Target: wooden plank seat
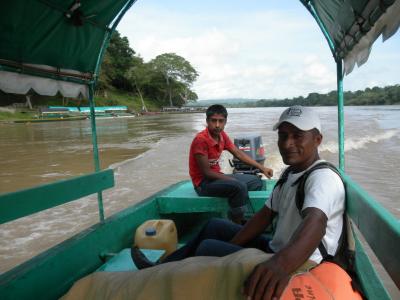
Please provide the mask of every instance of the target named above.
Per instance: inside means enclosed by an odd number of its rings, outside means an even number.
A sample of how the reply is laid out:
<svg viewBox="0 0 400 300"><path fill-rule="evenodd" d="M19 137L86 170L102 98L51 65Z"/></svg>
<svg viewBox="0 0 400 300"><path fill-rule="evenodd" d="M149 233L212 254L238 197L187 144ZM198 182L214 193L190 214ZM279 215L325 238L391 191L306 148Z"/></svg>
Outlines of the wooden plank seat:
<svg viewBox="0 0 400 300"><path fill-rule="evenodd" d="M114 177L112 169L107 169L101 171L85 175L59 181L15 192L0 195L0 224L5 223L20 218L72 201L79 199L85 196L103 191L114 186Z"/></svg>
<svg viewBox="0 0 400 300"><path fill-rule="evenodd" d="M177 184L165 193L157 197L157 201L159 208L159 212L163 214L174 213L210 212L218 212L225 213L229 208L228 203L226 198L220 197L199 196L195 191L191 182L192 181L182 181ZM275 183L275 180L264 180L264 190L260 191L250 191L249 196L252 207L256 210L262 207L269 196ZM196 204L192 204L194 199Z"/></svg>

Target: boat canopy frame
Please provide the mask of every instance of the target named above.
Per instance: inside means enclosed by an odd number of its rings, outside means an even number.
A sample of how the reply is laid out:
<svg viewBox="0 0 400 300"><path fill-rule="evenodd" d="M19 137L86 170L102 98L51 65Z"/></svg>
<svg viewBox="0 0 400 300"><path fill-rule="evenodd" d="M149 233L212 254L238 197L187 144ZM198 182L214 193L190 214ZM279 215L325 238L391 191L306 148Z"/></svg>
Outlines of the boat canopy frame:
<svg viewBox="0 0 400 300"><path fill-rule="evenodd" d="M44 95L54 95L58 92L70 97L70 90L76 98L83 96L89 98L94 167L96 173L101 170L98 150L95 113L94 90L104 55L112 34L122 18L136 0L111 0L99 2L95 0L88 0L84 2L77 0L66 1L60 0L40 0L34 1L17 0L7 3L5 9L0 11L0 89L6 92L27 93L32 89ZM300 0L316 21L326 39L337 66L338 141L339 169L345 171L344 138L344 112L343 79L345 73L349 74L353 69L355 64L360 65L367 61L373 42L382 34L385 41L394 34L400 25L400 0L384 0L380 1L370 0ZM98 192L99 221L104 222L104 213L102 193ZM9 11L18 12L18 19ZM52 47L55 43L59 47ZM29 32L34 31L34 36Z"/></svg>
<svg viewBox="0 0 400 300"><path fill-rule="evenodd" d="M61 0L41 0L33 1L18 0L7 3L5 9L0 11L0 89L6 92L27 93L32 89L44 95L54 95L58 92L70 97L68 90L72 90L75 96L84 96L89 98L92 135L94 166L96 172L101 171L98 151L95 114L94 91L102 60L112 34L122 18L136 0L97 1L93 0L84 1L74 0L68 2ZM344 112L343 81L344 73L349 74L353 69L355 64L360 65L367 61L373 43L382 33L384 41L394 34L400 25L400 0L384 0L380 1L370 0L300 0L316 21L327 41L337 66L338 139L339 154L339 169L345 171L344 140ZM100 222L104 221L104 211L101 191L98 195L99 216ZM18 19L9 11L20 12ZM34 35L28 33L32 30L36 31ZM53 49L52 44L60 45ZM22 82L29 82L25 86Z"/></svg>
<svg viewBox="0 0 400 300"><path fill-rule="evenodd" d="M344 172L345 168L344 139L344 101L343 84L344 74L350 74L356 63L359 67L367 61L373 44L378 37L382 35L384 41L390 38L398 29L400 25L400 1L392 0L377 1L359 0L330 1L316 0L300 0L316 21L326 39L336 64L337 82L338 131L338 153L339 169ZM332 22L339 20L340 22Z"/></svg>
<svg viewBox="0 0 400 300"><path fill-rule="evenodd" d="M66 96L87 97L91 105L91 117L94 121L94 91L102 60L112 34L122 18L136 0L126 0L104 1L88 0L84 2L77 0L66 1L60 0L41 0L33 1L18 0L6 3L6 7L0 13L0 89L6 92L25 93L32 89L44 95L54 95L59 92ZM316 21L327 41L337 66L339 167L343 172L345 168L344 147L344 120L343 75L351 73L355 64L359 66L367 61L372 45L381 34L385 41L396 32L400 25L400 0L300 0ZM96 123L92 121L94 159L95 171L100 170L97 150ZM18 18L9 13L11 11L18 13ZM99 208L102 212L101 198L99 199ZM13 86L12 82L19 82ZM34 30L34 35L29 33Z"/></svg>
<svg viewBox="0 0 400 300"><path fill-rule="evenodd" d="M65 1L61 0L15 0L5 2L0 13L0 89L6 92L23 94L32 89L43 95L54 95L59 92L70 97L69 89L75 97L82 95L89 99L90 109L95 176L88 175L84 180L93 180L105 173L105 184L97 186L100 225L105 224L101 190L114 184L110 173L101 171L98 151L95 114L94 91L102 60L112 34L122 18L136 0L107 0L103 1L89 0L82 2L78 0ZM360 66L367 61L372 45L381 34L385 41L396 32L400 25L400 0L300 0L314 18L328 43L337 67L338 136L339 144L339 167L343 172L345 168L344 151L344 118L343 77L352 71L355 65ZM348 179L349 183L354 190L354 197L361 200L352 204L349 212L357 217L358 226L364 228L365 233L368 229L367 218L360 215L360 208L353 205L368 205L371 216L378 215L387 235L382 237L386 242L392 238L400 236L398 224L392 216L371 199ZM385 262L385 266L399 288L400 282L397 259L393 265L393 255ZM380 251L380 259L385 258L384 249L378 245L381 238L367 237ZM27 201L25 214L31 214L33 209ZM63 201L72 201L77 195L68 195ZM20 216L9 216L6 221ZM17 191L12 197L20 197ZM81 190L82 195L90 191ZM390 297L383 291L385 299ZM69 181L62 184L68 187ZM44 189L53 189L50 185ZM9 196L2 195L3 200ZM374 286L370 292L374 294Z"/></svg>
<svg viewBox="0 0 400 300"><path fill-rule="evenodd" d="M0 89L9 93L27 93L32 89L41 95L54 95L58 92L67 97L87 97L91 105L91 117L94 121L94 91L102 60L112 34L122 18L136 0L110 0L99 2L95 0L87 0L83 2L76 0L65 1L61 0L17 0L7 2L0 12ZM396 32L400 25L400 0L300 0L316 21L326 39L337 66L337 81L339 167L343 172L345 168L344 147L344 119L343 76L350 73L356 64L360 66L367 61L372 45L381 34L385 41ZM92 120L93 145L95 170L99 171L100 165L97 150L96 125ZM99 195L99 211L103 210L101 200ZM102 212L99 219L103 220ZM11 15L10 11L17 13ZM35 31L34 35L29 33Z"/></svg>
<svg viewBox="0 0 400 300"><path fill-rule="evenodd" d="M19 0L6 3L6 8L0 11L0 89L6 92L25 94L32 90L41 95L54 95L58 92L67 97L87 97L90 105L90 116L94 166L95 172L101 172L97 138L95 111L94 91L100 70L100 66L112 35L123 16L137 0L98 1L90 0L83 3L79 0L75 0L67 2L60 0L44 0L30 1ZM97 197L100 222L104 222L104 211L102 194L100 190ZM20 13L19 18L9 12L15 11ZM53 43L58 43L59 47L54 50ZM35 30L35 35L28 34L30 30ZM42 24L45 17L49 17L48 21ZM61 51L60 47L65 47L66 51Z"/></svg>

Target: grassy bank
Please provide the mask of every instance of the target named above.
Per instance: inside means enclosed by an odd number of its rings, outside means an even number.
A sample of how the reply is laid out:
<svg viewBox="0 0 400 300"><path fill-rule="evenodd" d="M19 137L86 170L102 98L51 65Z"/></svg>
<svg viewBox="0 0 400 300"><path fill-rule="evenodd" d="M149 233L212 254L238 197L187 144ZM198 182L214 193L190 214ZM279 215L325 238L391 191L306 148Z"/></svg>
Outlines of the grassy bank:
<svg viewBox="0 0 400 300"><path fill-rule="evenodd" d="M11 113L13 112L0 112L0 121L7 121L22 120L33 119L38 114L35 112L29 112L25 113L19 112Z"/></svg>
<svg viewBox="0 0 400 300"><path fill-rule="evenodd" d="M129 111L134 112L140 112L142 109L142 104L140 98L135 95L126 92L122 92L118 90L108 90L106 96L100 96L96 95L95 98L94 97L96 106L107 106L120 105L127 106ZM147 109L150 111L160 111L161 106L154 102L149 100L150 99L145 99L144 101Z"/></svg>
<svg viewBox="0 0 400 300"><path fill-rule="evenodd" d="M114 106L118 105L127 106L130 112L140 112L142 107L141 101L137 96L130 93L118 90L109 90L103 95L98 95L96 94L94 98L96 106ZM42 106L89 106L89 101L86 99L79 100L77 99L65 99L63 104L62 96L46 97L36 95L31 98L33 98L32 103L35 107ZM160 111L160 106L156 103L145 98L145 104L148 110L153 111Z"/></svg>

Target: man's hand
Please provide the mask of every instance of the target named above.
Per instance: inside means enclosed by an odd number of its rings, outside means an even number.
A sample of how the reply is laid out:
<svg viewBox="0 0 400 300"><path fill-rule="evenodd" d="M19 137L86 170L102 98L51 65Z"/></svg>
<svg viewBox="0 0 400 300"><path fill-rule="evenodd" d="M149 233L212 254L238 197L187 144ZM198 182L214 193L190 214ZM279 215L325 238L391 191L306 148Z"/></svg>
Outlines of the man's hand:
<svg viewBox="0 0 400 300"><path fill-rule="evenodd" d="M271 178L273 175L273 170L269 168L265 167L256 161L246 154L241 150L239 150L235 145L232 149L228 150L232 155L241 161L260 170L267 178Z"/></svg>
<svg viewBox="0 0 400 300"><path fill-rule="evenodd" d="M247 297L247 299L255 300L264 299L262 300L279 299L288 283L290 278L290 273L286 271L284 267L273 257L272 258L264 262L257 265L247 279L244 284L244 293Z"/></svg>
<svg viewBox="0 0 400 300"><path fill-rule="evenodd" d="M265 167L261 168L260 170L267 178L271 178L273 175L273 170L269 168Z"/></svg>
<svg viewBox="0 0 400 300"><path fill-rule="evenodd" d="M271 259L257 265L244 284L244 294L250 298L247 299L278 299L283 292L290 278L290 274L299 268L311 255L318 246L325 233L328 219L323 211L317 208L310 207L303 210L303 220L296 230L287 244L282 249L275 253Z"/></svg>

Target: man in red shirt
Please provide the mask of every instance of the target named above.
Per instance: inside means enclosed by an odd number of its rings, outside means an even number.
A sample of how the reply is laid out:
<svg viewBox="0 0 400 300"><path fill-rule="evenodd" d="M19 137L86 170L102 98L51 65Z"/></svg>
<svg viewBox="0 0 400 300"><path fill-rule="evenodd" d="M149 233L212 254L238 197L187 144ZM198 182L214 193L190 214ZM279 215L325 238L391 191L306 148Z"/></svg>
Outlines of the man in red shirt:
<svg viewBox="0 0 400 300"><path fill-rule="evenodd" d="M221 105L211 105L206 112L206 116L207 128L197 134L191 144L189 156L189 172L195 189L200 196L212 196L227 197L230 207L229 216L232 221L236 223L242 223L248 197L248 190L260 190L262 187L262 182L257 176L246 174L233 174L227 175L222 173L219 163L220 157L223 150L227 150L238 159L245 163L258 169L269 178L273 176L273 170L265 167L251 158L235 146L224 131L227 120L227 111L225 107Z"/></svg>

